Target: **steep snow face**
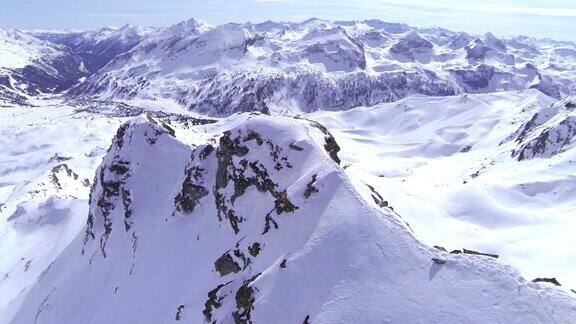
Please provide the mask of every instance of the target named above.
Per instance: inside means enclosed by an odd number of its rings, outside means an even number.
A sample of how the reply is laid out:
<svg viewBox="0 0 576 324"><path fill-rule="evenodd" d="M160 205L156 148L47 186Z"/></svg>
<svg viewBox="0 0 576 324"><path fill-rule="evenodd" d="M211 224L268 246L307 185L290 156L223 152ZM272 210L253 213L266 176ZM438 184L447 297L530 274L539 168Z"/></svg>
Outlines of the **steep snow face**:
<svg viewBox="0 0 576 324"><path fill-rule="evenodd" d="M65 47L42 41L19 30L0 30L0 107L9 104L26 104L29 97L44 93L50 93L59 92L77 83L78 79L88 75L79 58L69 52Z"/></svg>
<svg viewBox="0 0 576 324"><path fill-rule="evenodd" d="M145 36L155 31L153 28L144 28L126 25L121 28L106 28L90 31L72 31L68 32L56 31L32 31L31 34L40 39L54 43L66 46L70 48L71 52L81 58L87 71L93 73L99 70L118 55L128 51L141 42Z"/></svg>
<svg viewBox="0 0 576 324"><path fill-rule="evenodd" d="M576 302L561 291L526 282L515 271L496 262L489 257L448 253L426 247L417 241L393 212L380 201L367 202L357 193L339 165L338 144L323 126L309 120L242 114L203 128L206 132L188 132L151 117L140 117L120 127L106 156L96 175L90 198L89 216L85 229L50 266L27 295L13 321L17 323L40 322L204 322L272 322L372 322L377 321L410 322L416 319L426 322L567 322L576 316Z"/></svg>
<svg viewBox="0 0 576 324"><path fill-rule="evenodd" d="M76 113L73 107L54 106L45 104L42 108L19 107L1 109L0 114L1 125L0 150L0 290L0 322L7 323L17 311L23 299L42 273L77 235L83 232L88 212L88 196L94 175L94 170L99 164L109 145L109 139L122 121L84 113Z"/></svg>
<svg viewBox="0 0 576 324"><path fill-rule="evenodd" d="M372 186L410 225L416 236L428 244L443 246L450 251L459 248L466 248L500 255L500 259L519 268L523 275L531 279L542 277L556 278L566 290L575 289L576 281L573 270L576 263L576 254L570 247L576 243L572 230L576 224L573 215L575 197L574 184L574 98L557 101L535 90L528 91L447 97L412 96L394 103L354 109L344 112L319 112L305 116L318 121L331 130L342 149L340 155L347 174L367 199L372 199L373 194L366 185Z"/></svg>
<svg viewBox="0 0 576 324"><path fill-rule="evenodd" d="M34 285L38 278L71 241L84 232L89 210L88 206L89 194L96 169L100 164L118 127L130 117L141 114L143 109L126 105L110 105L105 103L81 104L70 102L71 106L52 100L38 101L34 102L42 107L24 107L4 108L0 110L0 289L0 323L8 323L30 288ZM151 114L158 115L185 128L205 121L190 117L152 111Z"/></svg>
<svg viewBox="0 0 576 324"><path fill-rule="evenodd" d="M398 100L413 94L440 95L452 95L463 92L478 93L535 88L557 99L573 93L576 64L576 46L572 43L537 40L525 37L499 39L491 34L476 36L439 29L419 29L400 24L390 24L373 20L363 21L339 22L312 19L301 23L277 23L269 21L261 24L229 24L218 26L210 26L194 20L178 24L145 37L141 44L115 59L107 66L72 91L71 96L88 97L134 99L169 99L191 110L215 116L224 116L244 111L309 112L319 110L345 110L358 106Z"/></svg>

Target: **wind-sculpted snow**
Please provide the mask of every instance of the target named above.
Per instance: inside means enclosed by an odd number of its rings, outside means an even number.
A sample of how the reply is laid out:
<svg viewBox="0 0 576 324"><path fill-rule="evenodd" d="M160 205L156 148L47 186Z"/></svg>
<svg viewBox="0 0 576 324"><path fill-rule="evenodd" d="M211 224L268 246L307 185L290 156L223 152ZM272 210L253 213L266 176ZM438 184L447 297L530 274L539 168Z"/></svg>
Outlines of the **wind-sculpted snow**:
<svg viewBox="0 0 576 324"><path fill-rule="evenodd" d="M72 90L71 95L75 97L96 97L110 99L170 99L190 110L214 116L226 116L235 112L258 111L290 111L345 110L358 106L394 101L415 94L447 96L462 93L482 93L506 90L537 89L552 97L559 98L573 93L576 58L569 49L576 51L575 44L522 37L500 39L491 34L477 36L440 29L421 29L375 21L334 22L312 19L301 23L228 24L217 26L206 25L194 20L188 22L186 31L182 32L182 23L146 36L139 45L112 60L106 67Z"/></svg>
<svg viewBox="0 0 576 324"><path fill-rule="evenodd" d="M90 210L86 227L44 273L27 295L14 319L14 323L109 322L277 322L411 322L416 319L427 322L567 322L576 316L576 302L561 291L525 281L512 269L487 256L449 253L426 247L416 240L380 194L371 186L374 202L362 199L339 165L339 145L327 128L310 120L242 113L205 127L205 135L185 131L156 118L141 116L122 125L96 174L90 197Z"/></svg>
<svg viewBox="0 0 576 324"><path fill-rule="evenodd" d="M385 203L401 215L414 231L415 235L430 245L444 246L448 251L463 248L495 254L504 262L514 265L528 278L555 278L568 293L576 288L576 279L573 275L575 256L570 247L575 243L573 234L574 174L574 109L576 105L572 96L558 102L536 90L442 97L413 96L393 103L357 108L343 112L317 112L306 116L324 124L334 135L341 148L339 155L346 172L366 200ZM380 193L381 198L370 190L370 186Z"/></svg>

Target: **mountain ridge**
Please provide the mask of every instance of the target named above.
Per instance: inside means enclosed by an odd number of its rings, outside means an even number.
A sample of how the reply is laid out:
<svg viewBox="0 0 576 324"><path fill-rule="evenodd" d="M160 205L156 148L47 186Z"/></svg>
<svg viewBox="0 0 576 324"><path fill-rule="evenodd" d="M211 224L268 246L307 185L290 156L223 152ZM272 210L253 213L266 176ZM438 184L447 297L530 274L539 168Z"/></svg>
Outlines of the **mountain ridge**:
<svg viewBox="0 0 576 324"><path fill-rule="evenodd" d="M435 28L417 28L374 20L332 22L318 19L310 19L300 23L283 22L237 23L214 26L195 19L191 19L166 28L144 28L128 26L81 32L33 31L26 34L68 48L66 52L80 60L86 71L82 75L66 74L67 82L51 92L67 91L67 97L89 99L154 101L167 100L188 110L215 116L226 116L238 111L307 112L319 110L343 110L397 100L416 93L431 95L452 95L460 93L480 93L535 88L557 99L574 93L574 72L576 68L576 47L575 43L536 39L520 36L502 40L489 33L478 36ZM17 102L27 102L25 95ZM6 94L4 100L9 103L11 98Z"/></svg>
<svg viewBox="0 0 576 324"><path fill-rule="evenodd" d="M97 174L91 195L90 212L86 228L43 275L24 301L15 321L114 321L137 320L200 322L204 321L265 322L279 318L284 321L336 321L385 319L395 321L410 321L415 314L428 320L484 321L498 319L504 321L565 321L576 315L575 300L556 290L523 281L516 272L485 257L448 253L425 247L418 243L387 206L370 205L358 194L326 147L331 135L313 122L284 117L238 115L218 129L220 136L204 145L190 147L178 140L178 130L150 117L142 117L121 126ZM290 312L280 312L279 305L290 308ZM92 294L84 294L86 286L91 287ZM257 207L251 203L255 198L260 202ZM554 310L547 306L551 298ZM152 288L156 294L145 294Z"/></svg>

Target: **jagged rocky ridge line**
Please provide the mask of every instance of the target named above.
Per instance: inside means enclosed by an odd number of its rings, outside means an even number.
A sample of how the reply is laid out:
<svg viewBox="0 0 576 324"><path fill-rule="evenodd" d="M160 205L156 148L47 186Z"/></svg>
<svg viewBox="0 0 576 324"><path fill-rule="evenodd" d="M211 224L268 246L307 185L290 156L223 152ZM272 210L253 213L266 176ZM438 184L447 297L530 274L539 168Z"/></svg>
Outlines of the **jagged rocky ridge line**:
<svg viewBox="0 0 576 324"><path fill-rule="evenodd" d="M415 239L374 189L374 201L365 201L355 190L338 164L338 144L320 124L303 119L252 115L236 115L223 126L218 136L199 146L184 144L178 137L178 129L152 117L140 117L120 127L110 149L96 175L90 196L90 214L86 229L48 269L28 295L15 318L15 322L108 321L261 322L279 321L295 322L372 321L378 319L400 322L412 320L416 314L426 321L476 322L481 321L566 321L576 316L576 302L562 292L525 281L513 270L481 255L450 254L424 246Z"/></svg>

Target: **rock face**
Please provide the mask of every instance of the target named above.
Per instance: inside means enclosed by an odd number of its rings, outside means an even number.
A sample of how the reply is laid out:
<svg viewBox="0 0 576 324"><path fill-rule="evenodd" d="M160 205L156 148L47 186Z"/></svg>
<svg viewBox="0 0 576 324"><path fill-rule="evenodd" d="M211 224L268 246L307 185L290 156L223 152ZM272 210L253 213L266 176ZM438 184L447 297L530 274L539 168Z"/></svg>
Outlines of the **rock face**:
<svg viewBox="0 0 576 324"><path fill-rule="evenodd" d="M417 317L426 322L567 322L576 316L576 302L562 292L525 281L512 269L482 255L452 254L426 247L416 240L388 206L374 207L358 194L338 164L338 145L330 133L318 123L302 119L243 114L209 126L206 143L184 144L185 131L150 117L139 117L120 127L102 164L96 174L90 197L90 210L85 232L76 238L45 272L27 295L14 323L109 322L272 322L371 322L375 321L410 322Z"/></svg>
<svg viewBox="0 0 576 324"><path fill-rule="evenodd" d="M397 41L395 44L390 47L390 53L395 57L402 61L404 60L413 61L419 61L426 62L430 60L434 46L432 43L424 39L414 32L411 32Z"/></svg>
<svg viewBox="0 0 576 324"><path fill-rule="evenodd" d="M571 146L576 135L576 118L574 108L576 108L574 97L569 97L533 115L532 119L525 123L517 133L516 141L519 145L518 149L514 150L511 154L519 160L519 161L539 157L550 157L566 150Z"/></svg>

